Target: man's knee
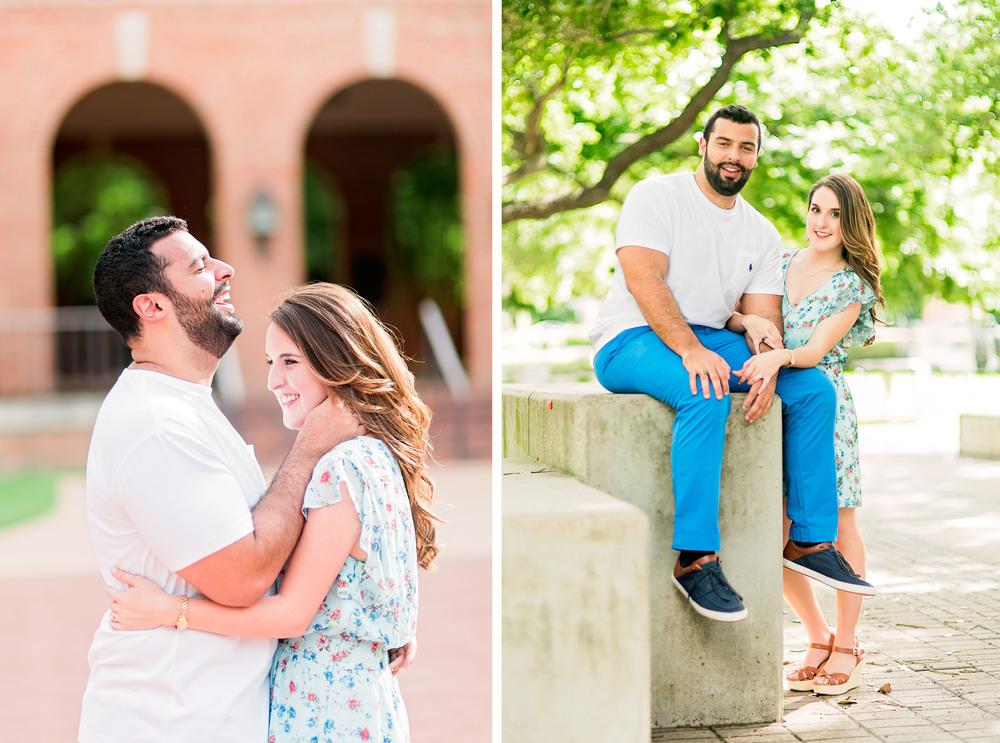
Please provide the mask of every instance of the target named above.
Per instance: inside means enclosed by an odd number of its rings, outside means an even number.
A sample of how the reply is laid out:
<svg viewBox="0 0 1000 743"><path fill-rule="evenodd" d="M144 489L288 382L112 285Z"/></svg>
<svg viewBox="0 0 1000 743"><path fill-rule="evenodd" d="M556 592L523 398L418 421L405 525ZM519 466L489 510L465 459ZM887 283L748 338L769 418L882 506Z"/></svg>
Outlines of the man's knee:
<svg viewBox="0 0 1000 743"><path fill-rule="evenodd" d="M811 408L836 411L837 395L835 387L826 374L816 368L796 370L787 380L780 379L777 393L785 404L801 404Z"/></svg>
<svg viewBox="0 0 1000 743"><path fill-rule="evenodd" d="M695 418L707 425L718 425L724 427L731 410L732 400L730 395L724 395L721 400L716 398L713 393L707 400L700 391L695 395L685 395L674 408L678 414L690 418Z"/></svg>
<svg viewBox="0 0 1000 743"><path fill-rule="evenodd" d="M835 411L837 400L837 395L835 387L828 377L822 372L817 369L813 369L816 373L810 388L810 393L815 400L817 406L830 409Z"/></svg>

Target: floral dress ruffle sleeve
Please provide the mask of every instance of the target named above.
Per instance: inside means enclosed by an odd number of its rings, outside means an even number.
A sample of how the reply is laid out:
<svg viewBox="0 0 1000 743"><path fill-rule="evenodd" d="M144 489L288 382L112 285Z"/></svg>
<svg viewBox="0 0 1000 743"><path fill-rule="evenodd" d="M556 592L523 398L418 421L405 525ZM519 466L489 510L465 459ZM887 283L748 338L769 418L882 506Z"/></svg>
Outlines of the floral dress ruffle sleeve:
<svg viewBox="0 0 1000 743"><path fill-rule="evenodd" d="M835 444L838 484L838 502L840 507L858 507L861 502L861 491L856 412L852 396L844 374L849 348L862 345L874 336L874 324L869 311L877 301L874 291L850 268L844 268L836 273L815 291L803 298L795 305L790 304L786 290L782 300L785 347L793 349L806 345L817 325L824 320L843 311L851 304L860 302L861 308L858 318L841 341L832 348L817 365L831 380L836 390L838 403L835 424ZM787 271L788 264L797 251L788 251L782 255L782 271Z"/></svg>
<svg viewBox="0 0 1000 743"><path fill-rule="evenodd" d="M273 666L270 740L274 743L365 741L400 743L410 740L406 712L396 679L388 669L388 649L402 646L415 637L417 610L417 582L416 541L409 501L399 466L387 446L378 439L360 436L335 448L318 462L305 495L303 511L307 518L310 510L341 502L341 483L345 485L361 522L360 548L369 555L363 562L349 556L303 637L280 641Z"/></svg>

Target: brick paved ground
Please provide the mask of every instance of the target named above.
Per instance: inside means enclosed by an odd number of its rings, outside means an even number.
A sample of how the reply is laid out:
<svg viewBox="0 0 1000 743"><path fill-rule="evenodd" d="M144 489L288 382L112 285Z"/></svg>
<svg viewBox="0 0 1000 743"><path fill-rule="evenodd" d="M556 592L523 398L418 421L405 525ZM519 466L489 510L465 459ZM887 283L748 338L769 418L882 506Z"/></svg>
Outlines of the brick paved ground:
<svg viewBox="0 0 1000 743"><path fill-rule="evenodd" d="M946 406L938 411L918 411L914 422L864 424L861 431L864 498L862 525L869 553L869 575L881 593L865 603L858 636L869 657L862 687L843 698L786 691L783 723L694 729L653 730L652 741L662 742L790 743L794 741L903 743L961 741L1000 742L1000 462L958 457L956 407ZM784 616L786 662L797 663L808 640L790 610ZM821 602L831 617L833 592L822 589ZM892 690L879 692L886 683Z"/></svg>
<svg viewBox="0 0 1000 743"><path fill-rule="evenodd" d="M81 699L87 676L86 655L94 630L107 604L87 534L82 477L74 474L65 478L57 510L39 519L0 531L0 742L5 743L70 743L75 740ZM487 462L449 461L436 472L438 513L449 522L439 530L446 547L435 573L422 573L418 660L413 668L399 676L414 739L423 743L451 742L488 743L491 733L491 649L490 470Z"/></svg>

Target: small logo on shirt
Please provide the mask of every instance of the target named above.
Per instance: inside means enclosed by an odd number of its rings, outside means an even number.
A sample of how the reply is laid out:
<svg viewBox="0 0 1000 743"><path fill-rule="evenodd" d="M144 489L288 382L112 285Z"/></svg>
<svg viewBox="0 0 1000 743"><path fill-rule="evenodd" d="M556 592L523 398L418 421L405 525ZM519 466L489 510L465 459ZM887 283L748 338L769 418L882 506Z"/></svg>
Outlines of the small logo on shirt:
<svg viewBox="0 0 1000 743"><path fill-rule="evenodd" d="M751 262L748 267L748 272L752 272L753 268L753 266Z"/></svg>

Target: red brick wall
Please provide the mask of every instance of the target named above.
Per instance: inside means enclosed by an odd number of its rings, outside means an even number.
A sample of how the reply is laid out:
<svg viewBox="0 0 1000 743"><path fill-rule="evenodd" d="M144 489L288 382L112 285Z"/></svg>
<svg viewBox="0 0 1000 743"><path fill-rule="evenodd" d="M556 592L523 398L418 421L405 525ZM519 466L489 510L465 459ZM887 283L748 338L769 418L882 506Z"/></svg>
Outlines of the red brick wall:
<svg viewBox="0 0 1000 743"><path fill-rule="evenodd" d="M366 66L363 26L370 4L347 0L284 2L203 0L199 2L78 2L6 2L0 6L0 262L0 309L51 306L50 195L52 149L63 118L76 102L96 88L119 80L114 29L116 17L128 10L143 10L149 17L148 65L139 80L159 85L186 101L204 125L210 151L214 253L237 267L232 293L247 329L236 345L249 395L264 395L265 367L259 362L270 299L282 288L298 284L303 278L301 219L302 150L314 115L332 93L372 76ZM395 77L416 85L436 100L448 115L458 143L466 225L468 302L463 345L466 365L478 390L489 389L491 362L491 0L390 0L377 4L396 15ZM246 224L246 211L255 190L264 185L271 191L283 219L267 256L259 254ZM9 359L0 381L0 392L43 392L53 388L49 355Z"/></svg>

